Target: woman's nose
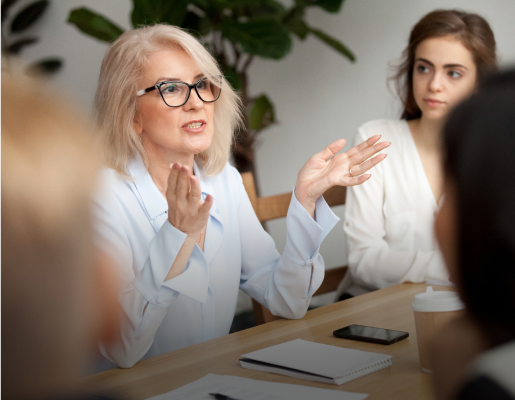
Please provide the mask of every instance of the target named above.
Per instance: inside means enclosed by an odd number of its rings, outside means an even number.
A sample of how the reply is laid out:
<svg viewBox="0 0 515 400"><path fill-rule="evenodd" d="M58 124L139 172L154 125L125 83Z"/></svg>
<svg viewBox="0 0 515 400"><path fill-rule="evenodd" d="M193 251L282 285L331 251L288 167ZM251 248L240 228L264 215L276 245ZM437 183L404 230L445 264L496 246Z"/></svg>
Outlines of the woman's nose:
<svg viewBox="0 0 515 400"><path fill-rule="evenodd" d="M199 97L195 90L193 89L192 89L188 100L184 105L184 106L187 110L194 109L199 109L203 108L203 102Z"/></svg>
<svg viewBox="0 0 515 400"><path fill-rule="evenodd" d="M442 76L440 73L434 73L430 81L429 82L429 89L433 92L437 92L441 91L443 87Z"/></svg>

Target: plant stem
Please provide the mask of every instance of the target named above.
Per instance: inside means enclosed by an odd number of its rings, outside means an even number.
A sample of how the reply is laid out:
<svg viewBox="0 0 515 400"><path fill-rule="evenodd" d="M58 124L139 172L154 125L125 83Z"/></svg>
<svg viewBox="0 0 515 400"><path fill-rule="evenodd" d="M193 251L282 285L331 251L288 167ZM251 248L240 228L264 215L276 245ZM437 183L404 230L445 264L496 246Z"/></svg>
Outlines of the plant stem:
<svg viewBox="0 0 515 400"><path fill-rule="evenodd" d="M247 70L249 67L254 58L254 55L249 55L249 56L243 66L241 70L242 75L243 74L246 74Z"/></svg>

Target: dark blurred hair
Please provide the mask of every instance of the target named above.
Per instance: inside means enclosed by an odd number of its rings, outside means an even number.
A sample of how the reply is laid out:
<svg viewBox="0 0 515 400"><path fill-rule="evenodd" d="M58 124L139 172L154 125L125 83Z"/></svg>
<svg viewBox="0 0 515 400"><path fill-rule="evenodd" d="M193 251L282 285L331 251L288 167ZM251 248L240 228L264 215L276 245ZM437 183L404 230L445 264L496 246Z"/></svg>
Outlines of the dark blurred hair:
<svg viewBox="0 0 515 400"><path fill-rule="evenodd" d="M418 44L427 39L453 35L471 52L477 68L477 77L479 82L488 73L497 68L496 49L496 44L493 32L485 19L478 15L458 10L436 10L424 16L413 28L411 32L408 45L403 53L402 60L393 79L395 83L404 108L401 118L408 120L420 118L421 112L413 96L413 84L412 80L416 49Z"/></svg>
<svg viewBox="0 0 515 400"><path fill-rule="evenodd" d="M515 123L515 68L487 78L472 97L457 107L451 114L444 129L444 169L446 177L456 190L458 250L457 264L458 276L458 288L470 314L481 328L493 346L515 339Z"/></svg>

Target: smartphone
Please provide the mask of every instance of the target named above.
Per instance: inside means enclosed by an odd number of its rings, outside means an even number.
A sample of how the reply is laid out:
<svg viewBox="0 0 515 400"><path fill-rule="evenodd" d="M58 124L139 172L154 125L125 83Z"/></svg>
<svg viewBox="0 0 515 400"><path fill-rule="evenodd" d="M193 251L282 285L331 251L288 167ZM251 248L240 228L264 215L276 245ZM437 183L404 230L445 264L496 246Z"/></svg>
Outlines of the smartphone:
<svg viewBox="0 0 515 400"><path fill-rule="evenodd" d="M406 332L398 331L353 324L337 330L333 332L333 335L340 338L389 345L404 339L408 337L410 333Z"/></svg>

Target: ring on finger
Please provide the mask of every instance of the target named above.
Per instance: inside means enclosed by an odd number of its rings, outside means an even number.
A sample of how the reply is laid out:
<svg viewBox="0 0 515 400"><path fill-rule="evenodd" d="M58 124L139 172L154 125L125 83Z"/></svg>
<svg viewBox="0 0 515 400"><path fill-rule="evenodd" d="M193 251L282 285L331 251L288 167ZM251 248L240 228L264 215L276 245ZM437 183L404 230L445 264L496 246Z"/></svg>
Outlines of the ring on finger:
<svg viewBox="0 0 515 400"><path fill-rule="evenodd" d="M349 174L352 178L353 174L352 176L352 170L351 172L352 167L350 167L349 170Z"/></svg>

